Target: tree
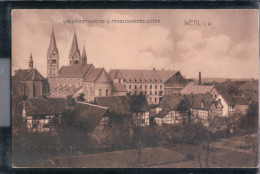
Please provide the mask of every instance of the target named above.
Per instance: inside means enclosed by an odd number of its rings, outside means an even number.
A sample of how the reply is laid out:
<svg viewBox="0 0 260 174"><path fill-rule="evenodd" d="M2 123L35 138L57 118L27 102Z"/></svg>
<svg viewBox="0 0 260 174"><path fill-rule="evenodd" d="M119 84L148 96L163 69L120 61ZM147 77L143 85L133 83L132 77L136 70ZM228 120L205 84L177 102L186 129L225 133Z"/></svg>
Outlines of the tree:
<svg viewBox="0 0 260 174"><path fill-rule="evenodd" d="M85 98L85 94L83 93L79 93L81 94L77 97L77 101L82 102L86 101L85 100L84 96Z"/></svg>
<svg viewBox="0 0 260 174"><path fill-rule="evenodd" d="M134 95L130 96L130 108L132 112L139 112L143 110L143 108L148 107L148 105L147 100L145 95L140 94L136 96Z"/></svg>
<svg viewBox="0 0 260 174"><path fill-rule="evenodd" d="M252 101L251 104L249 104L248 110L244 118L241 119L241 127L246 130L250 133L253 133L257 131L258 129L258 102Z"/></svg>
<svg viewBox="0 0 260 174"><path fill-rule="evenodd" d="M190 124L191 120L191 115L189 110L190 108L188 102L184 101L186 100L181 100L177 107L177 111L179 111L182 117L183 122L186 122L186 119Z"/></svg>

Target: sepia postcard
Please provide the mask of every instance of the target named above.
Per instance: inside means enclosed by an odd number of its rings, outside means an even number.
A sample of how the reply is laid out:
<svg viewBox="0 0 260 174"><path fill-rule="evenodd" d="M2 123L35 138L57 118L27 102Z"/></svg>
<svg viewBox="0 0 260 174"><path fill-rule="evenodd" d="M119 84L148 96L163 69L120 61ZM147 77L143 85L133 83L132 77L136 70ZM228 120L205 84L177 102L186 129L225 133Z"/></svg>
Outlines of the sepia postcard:
<svg viewBox="0 0 260 174"><path fill-rule="evenodd" d="M136 9L36 9L14 9L12 13L12 78L12 167L17 168L141 168L226 168L257 167L259 159L258 152L258 143L259 61L259 11L252 9Z"/></svg>

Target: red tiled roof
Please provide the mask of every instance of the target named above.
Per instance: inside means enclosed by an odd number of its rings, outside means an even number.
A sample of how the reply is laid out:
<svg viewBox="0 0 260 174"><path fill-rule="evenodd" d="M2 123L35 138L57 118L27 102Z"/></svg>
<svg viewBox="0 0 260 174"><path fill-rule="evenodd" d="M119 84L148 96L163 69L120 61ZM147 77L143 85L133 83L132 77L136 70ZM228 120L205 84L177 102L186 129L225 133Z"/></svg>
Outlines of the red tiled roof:
<svg viewBox="0 0 260 174"><path fill-rule="evenodd" d="M176 74L176 71L158 70L139 70L121 69L113 69L108 72L111 79L118 79L116 78L124 79L125 82L150 82L154 83L155 82L159 82L163 83L175 74Z"/></svg>
<svg viewBox="0 0 260 174"><path fill-rule="evenodd" d="M94 68L95 67L91 64L87 64L85 65L78 65L66 66L62 66L59 73L59 77L62 78L82 78L88 73L90 69Z"/></svg>

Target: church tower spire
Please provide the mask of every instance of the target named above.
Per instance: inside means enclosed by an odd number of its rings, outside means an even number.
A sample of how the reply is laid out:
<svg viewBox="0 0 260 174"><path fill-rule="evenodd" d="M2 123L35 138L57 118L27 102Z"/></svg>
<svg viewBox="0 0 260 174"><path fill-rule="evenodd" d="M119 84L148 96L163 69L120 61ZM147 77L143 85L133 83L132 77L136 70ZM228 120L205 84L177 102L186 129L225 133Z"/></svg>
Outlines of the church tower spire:
<svg viewBox="0 0 260 174"><path fill-rule="evenodd" d="M33 62L32 53L30 53L29 66L30 71L32 68L33 70Z"/></svg>
<svg viewBox="0 0 260 174"><path fill-rule="evenodd" d="M85 48L85 40L84 43L82 55L82 63L83 65L87 64L87 58Z"/></svg>
<svg viewBox="0 0 260 174"><path fill-rule="evenodd" d="M76 33L74 30L74 34L72 44L69 55L70 65L74 65L81 64L81 60L80 51L79 51L77 39Z"/></svg>
<svg viewBox="0 0 260 174"><path fill-rule="evenodd" d="M49 46L47 53L47 77L49 78L53 77L57 77L59 72L59 57L58 48L57 48L55 36L53 28L52 29L52 30Z"/></svg>

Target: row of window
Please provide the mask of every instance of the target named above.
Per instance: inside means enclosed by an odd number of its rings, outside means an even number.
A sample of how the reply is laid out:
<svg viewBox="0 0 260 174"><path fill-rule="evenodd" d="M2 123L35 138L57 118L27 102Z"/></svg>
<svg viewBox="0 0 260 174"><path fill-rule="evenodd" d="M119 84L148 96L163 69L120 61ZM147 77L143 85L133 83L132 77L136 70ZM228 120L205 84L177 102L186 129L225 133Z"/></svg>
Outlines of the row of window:
<svg viewBox="0 0 260 174"><path fill-rule="evenodd" d="M139 89L143 89L143 85L141 85L140 84ZM134 89L137 89L138 88L137 85L134 85ZM144 85L144 89L147 89L148 85ZM150 89L153 89L153 85L150 85ZM128 85L130 86L128 88L131 89L132 89L132 85ZM157 85L154 85L154 88L157 89ZM124 85L124 88L127 88L127 87L128 86ZM162 85L160 85L160 89L162 89Z"/></svg>
<svg viewBox="0 0 260 174"><path fill-rule="evenodd" d="M131 80L133 79L129 79L129 82L133 82L131 81L136 82L153 82L153 80L152 79L146 80L148 79L141 80L143 79L136 80L138 79ZM159 80L155 79L154 78L154 82L162 82L162 81L160 78ZM119 79L119 82L126 82L126 80L124 79Z"/></svg>
<svg viewBox="0 0 260 174"><path fill-rule="evenodd" d="M153 95L153 93L151 90L149 93L146 91L140 91L139 95L140 94L143 95L141 94L145 95L149 95L147 94ZM163 95L163 91L159 91L159 96L162 96ZM155 90L154 95L158 95L158 91L156 91ZM135 95L139 94L138 93L136 90L133 94ZM132 95L132 92L130 90L130 95Z"/></svg>

